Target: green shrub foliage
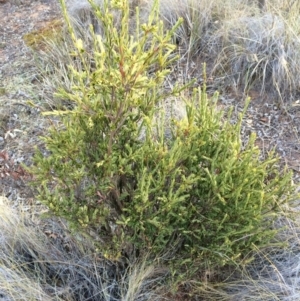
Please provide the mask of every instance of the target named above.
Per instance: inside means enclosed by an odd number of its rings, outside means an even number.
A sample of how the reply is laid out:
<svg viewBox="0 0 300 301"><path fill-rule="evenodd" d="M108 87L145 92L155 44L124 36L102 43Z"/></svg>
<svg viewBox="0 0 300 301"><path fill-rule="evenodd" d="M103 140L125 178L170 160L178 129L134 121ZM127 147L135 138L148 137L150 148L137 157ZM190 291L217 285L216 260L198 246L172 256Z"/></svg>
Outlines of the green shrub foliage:
<svg viewBox="0 0 300 301"><path fill-rule="evenodd" d="M175 58L172 37L177 25L170 31L164 31L162 22L158 20L158 2L155 3L147 24L138 25L132 36L129 27L129 12L127 0L106 2L102 9L94 7L94 11L103 28L103 36L93 34L93 69L87 59L85 45L76 36L65 13L76 50L72 55L81 62L82 68L68 67L73 80L72 91L59 90L57 94L61 98L71 100L74 105L72 110L47 112L60 121L51 127L47 136L43 137L47 154L37 151L32 169L40 200L49 207L54 214L66 218L75 229L91 234L103 252L111 258L151 251L152 257L161 256L166 262L181 268L200 265L205 262L215 265L222 265L241 259L252 250L267 245L276 232L272 226L278 210L293 197L293 189L290 172L279 172L276 157L272 154L262 160L253 134L244 146L239 135L243 113L235 124L217 108L218 95L208 98L204 88L195 90L188 101L179 96L185 87L174 87L172 91L166 91L163 87L171 63ZM173 119L170 138L165 135L165 114L160 104L170 95L186 102L186 118L181 120ZM114 27L113 17L116 11L121 13L122 21L119 30Z"/></svg>

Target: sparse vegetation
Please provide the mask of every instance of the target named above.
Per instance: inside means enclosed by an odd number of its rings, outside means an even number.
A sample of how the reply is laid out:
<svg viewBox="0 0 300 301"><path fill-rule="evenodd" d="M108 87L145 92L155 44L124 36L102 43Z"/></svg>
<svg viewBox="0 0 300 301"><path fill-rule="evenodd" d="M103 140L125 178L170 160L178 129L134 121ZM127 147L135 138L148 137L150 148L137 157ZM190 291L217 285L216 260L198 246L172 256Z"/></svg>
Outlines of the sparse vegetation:
<svg viewBox="0 0 300 301"><path fill-rule="evenodd" d="M46 39L51 31L39 32L40 45L35 39L32 44L41 73L47 97L38 104L52 125L44 133L41 146L30 169L38 192L38 199L51 210L46 215L63 217L33 222L26 214L9 207L6 200L2 199L0 214L0 299L11 300L194 300L298 300L299 269L298 265L299 223L293 201L298 198L291 172L279 166L279 159L274 152L262 154L257 146L256 135L242 132L248 102L242 105L245 110L237 114L232 108L220 109L219 94L207 96L206 89L208 83L222 91L229 86L246 94L254 87L261 93L272 91L283 100L294 96L298 88L298 18L295 13L298 1L167 1L105 1L100 10L94 3L86 4L83 20L69 18L62 0L64 18L69 34L57 43L57 39ZM11 166L6 164L0 175L12 174ZM208 79L203 67L207 63ZM189 81L196 76L197 82ZM36 37L37 32L27 38ZM17 169L17 177L22 176Z"/></svg>

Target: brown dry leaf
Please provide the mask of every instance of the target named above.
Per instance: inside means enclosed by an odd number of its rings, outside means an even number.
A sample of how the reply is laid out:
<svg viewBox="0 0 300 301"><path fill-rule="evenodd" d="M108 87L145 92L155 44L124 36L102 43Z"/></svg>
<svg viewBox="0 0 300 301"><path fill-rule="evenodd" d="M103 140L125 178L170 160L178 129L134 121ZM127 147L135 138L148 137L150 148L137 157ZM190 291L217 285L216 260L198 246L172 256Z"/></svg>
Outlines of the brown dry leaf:
<svg viewBox="0 0 300 301"><path fill-rule="evenodd" d="M260 120L261 122L268 123L269 122L269 118L267 117L261 117Z"/></svg>
<svg viewBox="0 0 300 301"><path fill-rule="evenodd" d="M6 161L10 160L9 159L9 157L7 151L1 151L0 154L0 158L1 158Z"/></svg>
<svg viewBox="0 0 300 301"><path fill-rule="evenodd" d="M10 172L11 177L15 180L16 180L20 179L20 177L19 173L18 173L14 171Z"/></svg>

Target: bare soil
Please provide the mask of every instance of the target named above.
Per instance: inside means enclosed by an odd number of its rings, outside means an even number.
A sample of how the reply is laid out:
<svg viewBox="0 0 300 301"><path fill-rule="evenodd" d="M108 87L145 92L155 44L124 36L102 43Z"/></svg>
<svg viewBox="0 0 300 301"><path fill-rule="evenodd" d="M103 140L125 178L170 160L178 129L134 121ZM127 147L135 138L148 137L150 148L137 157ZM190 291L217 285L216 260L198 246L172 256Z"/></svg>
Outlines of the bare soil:
<svg viewBox="0 0 300 301"><path fill-rule="evenodd" d="M45 121L40 115L39 105L42 101L41 85L37 78L39 72L35 66L33 53L26 45L23 38L25 34L45 27L52 20L59 16L59 8L57 0L43 0L39 1L24 0L20 1L4 1L0 2L0 18L1 22L0 31L0 195L4 195L15 204L22 202L31 202L33 196L30 189L26 183L29 176L20 164L30 165L31 159L35 148L38 144L38 136L43 133L45 126ZM32 107L29 102L35 103L36 107Z"/></svg>

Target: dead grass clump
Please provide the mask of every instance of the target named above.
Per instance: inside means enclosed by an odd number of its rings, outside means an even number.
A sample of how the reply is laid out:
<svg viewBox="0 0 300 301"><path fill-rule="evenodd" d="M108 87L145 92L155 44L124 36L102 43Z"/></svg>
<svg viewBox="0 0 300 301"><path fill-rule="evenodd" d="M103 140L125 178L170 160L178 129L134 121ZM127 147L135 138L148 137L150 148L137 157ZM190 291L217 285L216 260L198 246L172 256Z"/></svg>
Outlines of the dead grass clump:
<svg viewBox="0 0 300 301"><path fill-rule="evenodd" d="M202 56L209 46L210 37L219 29L224 20L230 19L234 16L244 14L250 15L253 9L243 1L233 0L216 0L212 1L208 0L201 1L193 0L164 0L160 2L160 11L161 17L169 27L173 26L179 18L182 18L184 21L177 31L176 34L177 43L184 49L183 54L184 57L193 58L196 56ZM149 8L151 4L149 1Z"/></svg>
<svg viewBox="0 0 300 301"><path fill-rule="evenodd" d="M222 45L219 49L215 49L216 61L214 69L214 73L225 73L232 78L237 85L243 85L246 90L260 82L261 94L267 90L275 89L278 93L283 94L290 93L299 88L299 72L300 70L298 62L300 57L299 49L300 41L294 36L290 26L279 16L268 14L260 16L241 18L237 20L226 22L214 37L220 41L216 44Z"/></svg>

